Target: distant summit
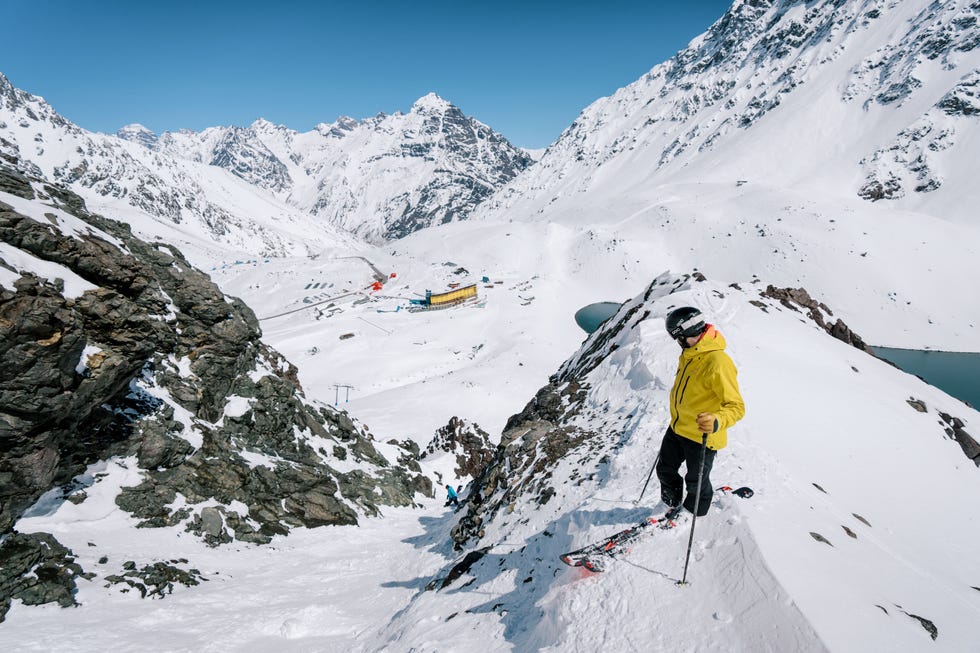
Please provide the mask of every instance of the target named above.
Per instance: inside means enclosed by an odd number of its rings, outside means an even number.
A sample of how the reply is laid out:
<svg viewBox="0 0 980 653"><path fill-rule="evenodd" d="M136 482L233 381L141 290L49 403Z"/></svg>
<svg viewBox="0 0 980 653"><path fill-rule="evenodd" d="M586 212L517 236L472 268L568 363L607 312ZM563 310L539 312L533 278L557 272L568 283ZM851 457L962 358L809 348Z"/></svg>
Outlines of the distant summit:
<svg viewBox="0 0 980 653"><path fill-rule="evenodd" d="M417 100L411 108L411 112L434 111L440 112L450 108L455 108L452 104L445 100L435 93L430 92Z"/></svg>
<svg viewBox="0 0 980 653"><path fill-rule="evenodd" d="M153 147L159 138L155 133L138 123L133 123L123 127L116 132L116 136L125 140L135 142L149 148Z"/></svg>

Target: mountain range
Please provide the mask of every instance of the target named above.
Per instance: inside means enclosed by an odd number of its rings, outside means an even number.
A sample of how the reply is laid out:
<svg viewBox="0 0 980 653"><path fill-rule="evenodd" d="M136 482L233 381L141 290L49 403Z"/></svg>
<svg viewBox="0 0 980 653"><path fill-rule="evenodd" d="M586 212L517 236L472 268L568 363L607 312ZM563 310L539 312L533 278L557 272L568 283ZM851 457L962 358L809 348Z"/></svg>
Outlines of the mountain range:
<svg viewBox="0 0 980 653"><path fill-rule="evenodd" d="M216 127L197 133L185 130L158 136L138 125L126 126L113 136L89 132L67 121L42 99L15 88L0 74L0 150L35 175L71 187L83 195L92 208L122 214L148 234L164 236L191 248L222 249L272 256L316 252L335 245L349 246L355 239L376 242L398 238L420 228L466 218L476 205L533 163L531 156L509 144L503 137L432 93L418 100L408 114L381 115L360 121L344 117L302 134L260 119L248 127Z"/></svg>
<svg viewBox="0 0 980 653"><path fill-rule="evenodd" d="M974 0L736 0L723 17L674 57L588 108L536 162L435 96L424 96L407 114L337 121L302 134L269 123L158 135L133 124L113 136L85 132L0 77L0 351L17 375L0 379L0 425L13 445L0 456L0 487L8 493L0 598L12 598L3 632L24 650L180 648L384 651L594 650L971 650L980 613L980 566L976 558L980 413L873 355L869 344L980 352L980 308L967 287L980 273L977 188L970 178L977 150L980 5ZM744 501L720 491L709 515L682 530L657 532L598 575L562 565L558 555L662 513L656 478L638 502L666 424L678 350L662 328L668 311L697 305L727 340L747 409L715 461L713 485L751 486L756 496ZM421 310L410 298L475 285L477 300L445 310ZM571 316L596 301L620 306L611 318L584 337ZM462 510L448 510L438 488L460 487ZM691 544L689 585L677 586ZM50 601L81 608L26 607Z"/></svg>

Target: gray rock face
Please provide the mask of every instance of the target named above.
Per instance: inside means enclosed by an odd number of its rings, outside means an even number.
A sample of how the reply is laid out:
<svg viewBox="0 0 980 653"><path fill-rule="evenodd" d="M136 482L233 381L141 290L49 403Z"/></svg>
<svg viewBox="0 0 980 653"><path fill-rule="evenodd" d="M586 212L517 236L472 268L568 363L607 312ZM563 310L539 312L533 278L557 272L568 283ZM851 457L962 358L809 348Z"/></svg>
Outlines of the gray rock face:
<svg viewBox="0 0 980 653"><path fill-rule="evenodd" d="M28 605L37 605L54 602L64 607L77 605L73 595L76 590L75 579L84 573L74 561L74 554L56 541L54 537L47 533L29 534L12 533L6 537L0 547L0 623L10 608L12 599L18 599Z"/></svg>
<svg viewBox="0 0 980 653"><path fill-rule="evenodd" d="M471 424L460 418L453 416L445 427L441 427L420 457L424 458L429 455L444 451L455 455L457 465L454 471L456 478L476 478L491 460L496 447L491 444L489 435L476 424Z"/></svg>
<svg viewBox="0 0 980 653"><path fill-rule="evenodd" d="M249 130L242 128L229 128L221 140L215 146L209 164L227 169L237 176L253 184L275 192L287 190L292 187L293 182L285 165L258 139Z"/></svg>
<svg viewBox="0 0 980 653"><path fill-rule="evenodd" d="M115 502L140 519L139 527L177 526L216 546L234 540L264 543L294 527L357 523L358 514L377 514L379 505L412 505L416 491L432 496L431 482L420 474L417 449L404 448L403 464L392 464L373 447L373 437L342 413L306 400L296 377L296 369L261 341L256 317L240 300L223 295L206 275L190 266L178 250L162 243L148 244L133 237L127 226L86 212L80 199L0 163L0 180L82 220L89 232L66 229L54 208L45 221L31 218L0 202L0 241L56 266L96 286L78 295L66 296L63 281L43 279L23 270L12 288L0 287L0 461L0 533L10 533L18 517L48 489L66 485L90 463L114 456L133 456L144 472L141 484L123 489ZM357 468L343 473L331 466L338 458ZM188 499L186 508L170 508L178 493ZM13 583L5 566L0 582Z"/></svg>

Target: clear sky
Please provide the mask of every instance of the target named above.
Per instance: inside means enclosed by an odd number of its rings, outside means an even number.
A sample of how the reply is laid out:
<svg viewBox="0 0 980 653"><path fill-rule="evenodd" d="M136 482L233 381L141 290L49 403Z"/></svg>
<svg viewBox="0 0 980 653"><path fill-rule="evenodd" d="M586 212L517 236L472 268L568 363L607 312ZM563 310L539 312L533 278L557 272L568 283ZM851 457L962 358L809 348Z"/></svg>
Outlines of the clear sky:
<svg viewBox="0 0 980 653"><path fill-rule="evenodd" d="M260 117L302 132L343 115L359 118L408 110L416 99L432 91L504 135L516 145L535 149L551 144L588 104L635 80L685 46L724 13L731 0L539 1L381 0L302 2L103 0L1 0L0 70L17 87L45 98L61 114L85 129L110 133L129 123L141 123L157 133L184 128L197 130L216 125L247 125Z"/></svg>

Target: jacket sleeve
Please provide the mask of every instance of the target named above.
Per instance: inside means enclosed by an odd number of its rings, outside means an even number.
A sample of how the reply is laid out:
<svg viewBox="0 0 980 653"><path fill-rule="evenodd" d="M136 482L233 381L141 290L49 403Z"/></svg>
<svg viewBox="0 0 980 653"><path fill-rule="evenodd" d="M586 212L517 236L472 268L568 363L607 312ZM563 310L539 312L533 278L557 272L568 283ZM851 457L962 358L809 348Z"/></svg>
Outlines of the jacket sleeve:
<svg viewBox="0 0 980 653"><path fill-rule="evenodd" d="M723 355L716 357L715 364L711 372L712 376L711 383L719 400L719 406L716 413L721 428L727 429L743 418L745 411L744 403L738 385L736 367L728 355L723 353Z"/></svg>

